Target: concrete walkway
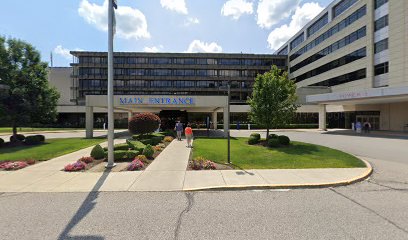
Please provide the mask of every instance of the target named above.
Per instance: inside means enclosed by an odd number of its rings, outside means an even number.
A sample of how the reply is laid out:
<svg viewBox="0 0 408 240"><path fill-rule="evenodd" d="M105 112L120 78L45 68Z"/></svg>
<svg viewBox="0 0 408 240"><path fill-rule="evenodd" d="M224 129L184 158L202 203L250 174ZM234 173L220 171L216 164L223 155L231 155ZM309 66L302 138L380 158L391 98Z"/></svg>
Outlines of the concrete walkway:
<svg viewBox="0 0 408 240"><path fill-rule="evenodd" d="M315 169L249 170L225 170L203 171L186 171L191 149L186 147L186 140L180 141L175 140L169 145L164 150L145 171L135 172L106 172L94 173L90 172L70 173L61 171L66 164L71 163L83 156L89 156L92 148L88 148L69 154L13 172L0 171L0 192L80 192L103 191L187 191L213 189L267 188L283 188L345 185L365 178L373 171L369 163L367 168L335 169ZM116 139L114 143L124 143L125 139ZM106 146L106 142L101 145Z"/></svg>

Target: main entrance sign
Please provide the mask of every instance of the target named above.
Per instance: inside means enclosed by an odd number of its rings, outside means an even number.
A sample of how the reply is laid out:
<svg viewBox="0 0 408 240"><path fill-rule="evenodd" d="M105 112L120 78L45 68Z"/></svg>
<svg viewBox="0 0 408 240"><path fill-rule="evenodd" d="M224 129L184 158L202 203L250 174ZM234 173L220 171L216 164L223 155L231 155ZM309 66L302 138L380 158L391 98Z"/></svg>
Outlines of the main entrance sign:
<svg viewBox="0 0 408 240"><path fill-rule="evenodd" d="M120 105L195 105L196 101L195 102L195 98L191 97L146 97L140 96L142 97L120 97L119 100Z"/></svg>

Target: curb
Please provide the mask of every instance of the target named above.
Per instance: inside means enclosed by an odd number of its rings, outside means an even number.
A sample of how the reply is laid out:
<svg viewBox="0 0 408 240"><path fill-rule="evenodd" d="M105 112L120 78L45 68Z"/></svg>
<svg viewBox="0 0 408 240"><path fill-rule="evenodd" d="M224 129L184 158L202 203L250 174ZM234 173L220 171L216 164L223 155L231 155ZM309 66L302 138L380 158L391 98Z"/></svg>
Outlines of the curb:
<svg viewBox="0 0 408 240"><path fill-rule="evenodd" d="M199 191L225 191L232 190L230 191L247 190L252 190L275 189L310 189L323 188L336 187L345 186L360 182L365 180L370 177L373 172L373 168L369 162L360 158L359 159L365 163L367 169L364 173L354 178L345 181L333 182L322 183L312 184L268 184L262 185L246 186L242 185L230 186L205 187L201 188L184 189L182 190L188 192Z"/></svg>

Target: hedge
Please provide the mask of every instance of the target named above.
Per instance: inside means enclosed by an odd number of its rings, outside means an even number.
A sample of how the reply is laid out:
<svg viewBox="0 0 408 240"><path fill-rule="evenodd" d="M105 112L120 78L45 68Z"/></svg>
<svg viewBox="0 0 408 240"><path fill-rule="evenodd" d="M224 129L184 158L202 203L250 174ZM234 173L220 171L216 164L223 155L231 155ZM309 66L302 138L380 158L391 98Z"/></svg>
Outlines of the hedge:
<svg viewBox="0 0 408 240"><path fill-rule="evenodd" d="M133 148L131 149L142 151L146 146L146 145L139 141L130 139L127 139L126 142L130 148Z"/></svg>

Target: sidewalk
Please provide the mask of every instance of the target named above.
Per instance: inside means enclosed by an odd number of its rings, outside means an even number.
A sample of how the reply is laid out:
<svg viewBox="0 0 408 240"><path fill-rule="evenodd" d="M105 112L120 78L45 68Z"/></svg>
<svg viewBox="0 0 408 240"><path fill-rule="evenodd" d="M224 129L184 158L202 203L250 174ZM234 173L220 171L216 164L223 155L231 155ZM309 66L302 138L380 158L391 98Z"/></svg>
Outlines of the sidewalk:
<svg viewBox="0 0 408 240"><path fill-rule="evenodd" d="M372 167L367 163L367 168L333 169L287 169L265 170L230 170L186 171L191 149L186 147L186 140L180 142L175 140L163 151L145 171L135 172L113 172L93 173L89 172L69 173L60 170L67 164L74 161L80 157L88 155L92 148L85 149L14 172L0 172L0 192L80 192L103 191L191 191L196 190L274 188L319 187L323 187L349 184L364 179L372 173ZM114 143L120 143L126 140L120 139Z"/></svg>

